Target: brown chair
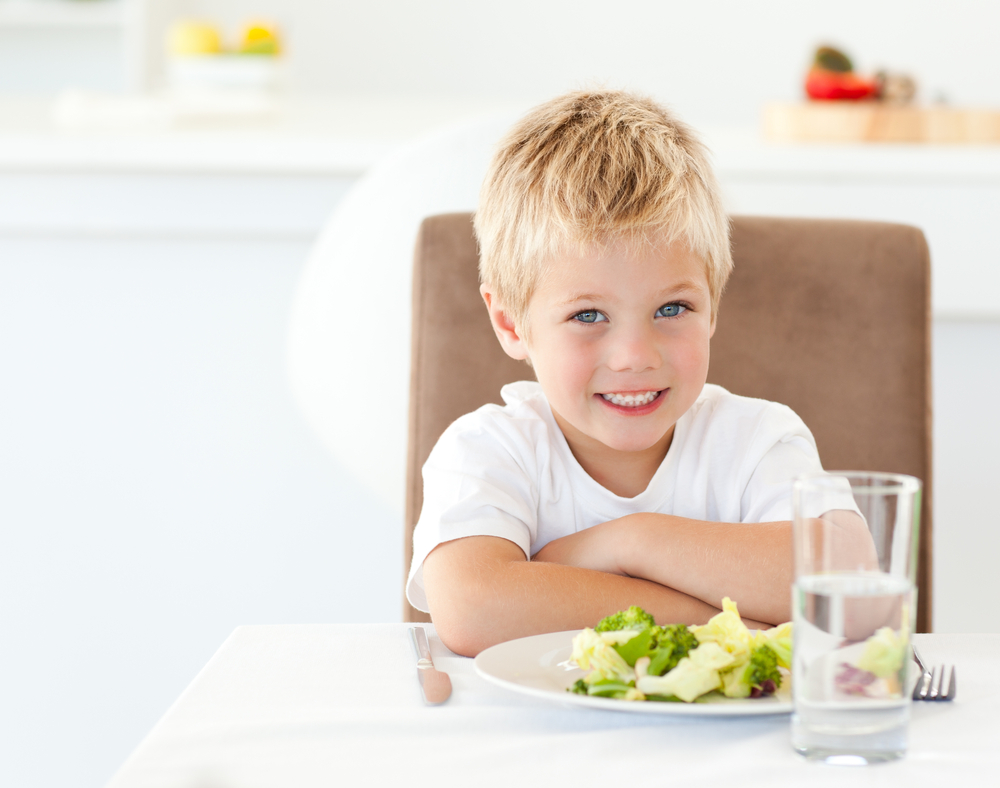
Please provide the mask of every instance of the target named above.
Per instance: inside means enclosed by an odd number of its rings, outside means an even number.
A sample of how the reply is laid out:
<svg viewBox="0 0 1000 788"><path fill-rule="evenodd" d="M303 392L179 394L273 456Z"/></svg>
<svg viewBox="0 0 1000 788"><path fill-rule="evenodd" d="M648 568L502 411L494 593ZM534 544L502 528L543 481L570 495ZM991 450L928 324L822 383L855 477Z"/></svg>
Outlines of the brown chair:
<svg viewBox="0 0 1000 788"><path fill-rule="evenodd" d="M708 379L735 393L782 402L793 408L813 431L825 468L890 471L914 475L924 481L919 563L917 631L930 632L932 588L930 326L930 266L928 249L922 231L908 226L874 222L740 217L733 218L734 272L722 299ZM412 553L411 535L422 505L421 467L439 436L455 418L488 402L501 402L498 391L507 382L534 377L529 367L506 356L496 339L478 291L478 255L469 213L432 216L422 224L416 246L413 282L412 357L405 536L407 569ZM404 600L404 618L409 621L430 620Z"/></svg>

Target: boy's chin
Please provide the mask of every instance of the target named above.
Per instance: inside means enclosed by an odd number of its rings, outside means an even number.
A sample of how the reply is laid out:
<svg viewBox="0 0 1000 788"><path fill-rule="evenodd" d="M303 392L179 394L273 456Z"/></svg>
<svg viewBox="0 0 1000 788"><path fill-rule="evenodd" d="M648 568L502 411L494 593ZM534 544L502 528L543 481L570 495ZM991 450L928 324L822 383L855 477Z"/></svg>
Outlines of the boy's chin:
<svg viewBox="0 0 1000 788"><path fill-rule="evenodd" d="M616 452L632 454L643 453L656 450L663 447L664 443L669 441L665 433L657 436L641 435L632 436L614 435L601 436L596 439L607 448Z"/></svg>
<svg viewBox="0 0 1000 788"><path fill-rule="evenodd" d="M669 445L673 434L673 423L663 431L649 425L629 424L623 425L620 420L612 420L610 424L606 419L593 417L570 421L553 408L553 415L571 446L587 450L607 451L626 454L634 454L655 451Z"/></svg>

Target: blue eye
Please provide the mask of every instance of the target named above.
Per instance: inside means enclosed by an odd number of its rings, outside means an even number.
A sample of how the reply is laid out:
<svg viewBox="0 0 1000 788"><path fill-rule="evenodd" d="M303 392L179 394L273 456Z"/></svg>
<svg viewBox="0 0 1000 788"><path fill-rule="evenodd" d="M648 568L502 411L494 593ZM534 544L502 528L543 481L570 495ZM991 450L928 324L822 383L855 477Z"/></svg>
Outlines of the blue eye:
<svg viewBox="0 0 1000 788"><path fill-rule="evenodd" d="M586 310L573 315L573 319L579 322L590 324L607 321L607 318L602 313L596 310Z"/></svg>
<svg viewBox="0 0 1000 788"><path fill-rule="evenodd" d="M677 317L689 308L681 303L670 303L662 306L657 310L656 315L659 317Z"/></svg>

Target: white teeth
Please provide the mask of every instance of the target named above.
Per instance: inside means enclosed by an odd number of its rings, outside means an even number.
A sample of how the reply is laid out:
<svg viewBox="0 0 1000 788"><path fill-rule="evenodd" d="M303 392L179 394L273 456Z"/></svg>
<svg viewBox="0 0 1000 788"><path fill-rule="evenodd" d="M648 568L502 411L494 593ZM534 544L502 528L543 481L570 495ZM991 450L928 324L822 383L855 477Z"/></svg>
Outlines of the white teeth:
<svg viewBox="0 0 1000 788"><path fill-rule="evenodd" d="M632 393L628 394L610 393L601 395L604 399L616 405L624 407L639 407L648 404L654 400L660 392L656 391L649 391L642 393Z"/></svg>

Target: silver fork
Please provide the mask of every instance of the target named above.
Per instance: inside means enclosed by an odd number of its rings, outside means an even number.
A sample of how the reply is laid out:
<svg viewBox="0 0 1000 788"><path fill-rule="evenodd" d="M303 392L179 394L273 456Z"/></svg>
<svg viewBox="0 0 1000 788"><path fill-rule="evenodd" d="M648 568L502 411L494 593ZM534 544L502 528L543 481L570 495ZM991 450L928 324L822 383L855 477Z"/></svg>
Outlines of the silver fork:
<svg viewBox="0 0 1000 788"><path fill-rule="evenodd" d="M955 667L945 665L935 666L932 670L928 670L915 647L911 646L914 658L922 674L913 690L912 699L918 701L950 701L954 699L957 688Z"/></svg>

